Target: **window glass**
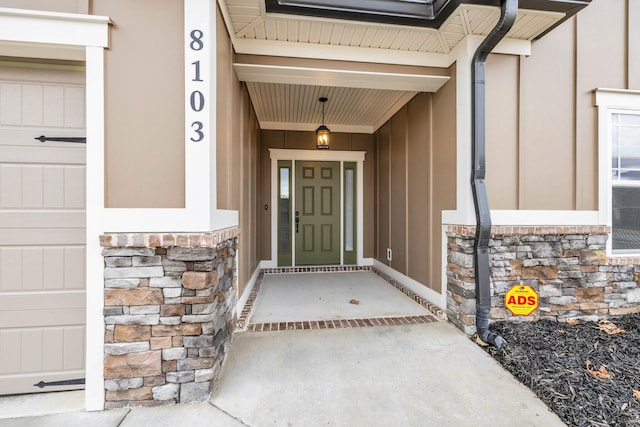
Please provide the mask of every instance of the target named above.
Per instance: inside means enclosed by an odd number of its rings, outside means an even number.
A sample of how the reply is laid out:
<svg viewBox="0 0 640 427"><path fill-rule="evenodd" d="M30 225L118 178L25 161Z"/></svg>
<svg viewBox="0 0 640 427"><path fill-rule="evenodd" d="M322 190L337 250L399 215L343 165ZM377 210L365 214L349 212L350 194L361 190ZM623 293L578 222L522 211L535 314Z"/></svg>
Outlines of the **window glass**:
<svg viewBox="0 0 640 427"><path fill-rule="evenodd" d="M345 251L354 251L354 177L354 169L346 169L345 172Z"/></svg>
<svg viewBox="0 0 640 427"><path fill-rule="evenodd" d="M279 251L286 253L290 251L290 195L289 182L290 168L284 167L280 169L279 183L280 181L279 202L279 208L280 219L279 224L280 228L279 233Z"/></svg>
<svg viewBox="0 0 640 427"><path fill-rule="evenodd" d="M612 155L612 181L613 185L612 192L612 248L619 252L630 251L637 252L640 248L640 114L613 114L611 131L612 143L611 149Z"/></svg>

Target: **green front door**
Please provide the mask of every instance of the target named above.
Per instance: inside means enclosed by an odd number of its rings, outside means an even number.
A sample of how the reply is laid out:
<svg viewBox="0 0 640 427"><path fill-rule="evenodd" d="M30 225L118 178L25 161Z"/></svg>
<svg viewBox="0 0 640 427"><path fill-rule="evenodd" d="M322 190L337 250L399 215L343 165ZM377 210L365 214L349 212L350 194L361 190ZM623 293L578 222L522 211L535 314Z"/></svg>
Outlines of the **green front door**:
<svg viewBox="0 0 640 427"><path fill-rule="evenodd" d="M333 162L298 161L296 165L295 186L295 265L323 265L340 263L340 162Z"/></svg>

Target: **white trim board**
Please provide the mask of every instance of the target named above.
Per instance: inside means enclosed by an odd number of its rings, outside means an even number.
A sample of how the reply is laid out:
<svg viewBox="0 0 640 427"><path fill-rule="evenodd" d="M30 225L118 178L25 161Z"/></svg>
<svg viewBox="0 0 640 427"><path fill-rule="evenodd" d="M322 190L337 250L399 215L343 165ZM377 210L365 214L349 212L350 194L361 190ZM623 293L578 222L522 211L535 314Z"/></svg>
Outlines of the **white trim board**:
<svg viewBox="0 0 640 427"><path fill-rule="evenodd" d="M387 275L418 295L424 299L436 305L442 309L446 309L446 286L443 287L443 291L439 293L429 288L425 285L409 277L386 265L375 259L374 258L372 267Z"/></svg>
<svg viewBox="0 0 640 427"><path fill-rule="evenodd" d="M450 76L418 74L408 74L380 72L357 71L337 69L268 65L264 64L252 64L234 63L234 68L240 81L271 83L342 87L353 88L398 90L418 92L437 92L450 78Z"/></svg>

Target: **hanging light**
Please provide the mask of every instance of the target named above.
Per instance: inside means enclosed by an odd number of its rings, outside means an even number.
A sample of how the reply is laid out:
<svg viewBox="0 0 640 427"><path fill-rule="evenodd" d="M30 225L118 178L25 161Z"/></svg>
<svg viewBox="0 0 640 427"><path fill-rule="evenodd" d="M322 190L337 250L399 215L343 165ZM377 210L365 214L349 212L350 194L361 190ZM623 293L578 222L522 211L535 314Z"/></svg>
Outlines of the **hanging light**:
<svg viewBox="0 0 640 427"><path fill-rule="evenodd" d="M325 125L324 106L328 98L322 97L318 99L322 106L322 124L316 129L317 143L317 149L329 149L329 136L330 132L329 128Z"/></svg>

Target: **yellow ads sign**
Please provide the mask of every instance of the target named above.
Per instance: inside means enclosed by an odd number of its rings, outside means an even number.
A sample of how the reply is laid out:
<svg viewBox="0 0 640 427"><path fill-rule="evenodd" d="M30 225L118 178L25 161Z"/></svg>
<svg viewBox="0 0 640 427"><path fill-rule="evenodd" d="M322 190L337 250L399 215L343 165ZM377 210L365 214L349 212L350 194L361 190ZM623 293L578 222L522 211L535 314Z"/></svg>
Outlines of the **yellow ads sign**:
<svg viewBox="0 0 640 427"><path fill-rule="evenodd" d="M505 293L505 306L514 316L527 316L534 312L538 307L539 301L539 297L536 291L531 286L522 284L514 286Z"/></svg>

